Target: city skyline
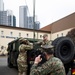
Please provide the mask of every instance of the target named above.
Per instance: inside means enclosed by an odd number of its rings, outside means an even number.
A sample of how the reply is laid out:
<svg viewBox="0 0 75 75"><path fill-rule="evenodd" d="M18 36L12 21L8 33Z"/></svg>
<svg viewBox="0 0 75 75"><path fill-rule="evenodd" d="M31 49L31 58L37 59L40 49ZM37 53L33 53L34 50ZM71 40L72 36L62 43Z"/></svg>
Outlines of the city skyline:
<svg viewBox="0 0 75 75"><path fill-rule="evenodd" d="M62 18L69 15L69 14L73 14L71 13L75 12L75 7L74 9L75 5L75 0L65 0L67 1L63 0L59 1L61 0L43 0L45 1L41 0L36 0L36 10L34 11L36 11L35 15L37 16L37 20L41 22L40 23L41 27L43 27L49 24ZM14 15L17 17L17 25L18 27L19 20L18 15L19 17L19 6L26 5L26 1L29 9L29 13L32 17L33 13L33 0L25 0L27 1L23 0L19 1L20 0L14 0L12 1L8 0L4 0L5 11L6 9L10 9L13 10Z"/></svg>
<svg viewBox="0 0 75 75"><path fill-rule="evenodd" d="M19 27L33 29L34 27L34 25L33 16L29 16L28 13L28 6L26 5L21 5L23 6L19 6ZM4 10L4 4L3 0L0 0L0 5L1 3L0 10L0 24L3 25L13 26L17 27L16 24L16 17L13 15L13 11L11 10ZM35 21L35 29L37 29L38 30L40 26L40 22L36 20Z"/></svg>
<svg viewBox="0 0 75 75"><path fill-rule="evenodd" d="M7 25L7 26L16 26L16 21L15 21L16 20L16 17L13 14L12 10L4 10L4 3L3 0L0 0L0 23L1 25ZM13 23L13 22L15 22ZM14 25L13 24L14 24Z"/></svg>
<svg viewBox="0 0 75 75"><path fill-rule="evenodd" d="M33 16L28 16L28 6L21 6L19 7L19 27L22 27L22 28L35 29L38 30L40 28L40 22L39 21L35 20L35 26L34 26L34 20L33 20ZM35 28L34 27L35 27Z"/></svg>
<svg viewBox="0 0 75 75"><path fill-rule="evenodd" d="M8 10L6 11L0 11L0 24L2 25L13 26L13 15L12 10Z"/></svg>

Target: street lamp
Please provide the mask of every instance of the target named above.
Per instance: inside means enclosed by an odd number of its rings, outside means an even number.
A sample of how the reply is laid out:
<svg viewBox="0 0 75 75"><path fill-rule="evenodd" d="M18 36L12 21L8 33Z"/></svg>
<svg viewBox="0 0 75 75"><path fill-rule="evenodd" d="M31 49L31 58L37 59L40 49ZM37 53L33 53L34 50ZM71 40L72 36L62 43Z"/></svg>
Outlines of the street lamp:
<svg viewBox="0 0 75 75"><path fill-rule="evenodd" d="M35 43L35 0L33 0L33 37Z"/></svg>

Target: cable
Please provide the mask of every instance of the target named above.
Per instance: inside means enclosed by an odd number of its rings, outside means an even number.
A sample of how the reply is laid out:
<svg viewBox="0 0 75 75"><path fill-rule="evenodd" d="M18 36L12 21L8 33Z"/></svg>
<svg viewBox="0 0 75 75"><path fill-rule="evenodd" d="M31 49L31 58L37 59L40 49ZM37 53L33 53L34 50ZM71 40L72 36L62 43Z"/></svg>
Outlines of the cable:
<svg viewBox="0 0 75 75"><path fill-rule="evenodd" d="M28 8L28 10L27 10L30 17L30 13L29 8L27 4L27 1L25 0L25 3Z"/></svg>

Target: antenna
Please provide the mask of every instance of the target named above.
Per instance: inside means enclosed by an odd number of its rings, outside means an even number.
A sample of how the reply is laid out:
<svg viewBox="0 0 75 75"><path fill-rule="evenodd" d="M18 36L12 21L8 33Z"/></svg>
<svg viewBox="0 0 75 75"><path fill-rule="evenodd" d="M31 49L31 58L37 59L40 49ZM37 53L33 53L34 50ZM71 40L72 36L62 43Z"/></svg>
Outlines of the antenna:
<svg viewBox="0 0 75 75"><path fill-rule="evenodd" d="M28 12L29 16L30 16L29 6L28 8ZM26 0L25 0L25 4L28 5Z"/></svg>
<svg viewBox="0 0 75 75"><path fill-rule="evenodd" d="M33 0L33 37L35 43L35 0ZM33 44L34 44L34 43L33 42Z"/></svg>

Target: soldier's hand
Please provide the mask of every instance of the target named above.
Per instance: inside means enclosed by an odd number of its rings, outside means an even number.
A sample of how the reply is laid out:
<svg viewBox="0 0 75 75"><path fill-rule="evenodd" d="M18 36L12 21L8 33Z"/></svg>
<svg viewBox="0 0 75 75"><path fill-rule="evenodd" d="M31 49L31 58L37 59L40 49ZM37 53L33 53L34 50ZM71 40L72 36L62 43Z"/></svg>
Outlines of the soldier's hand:
<svg viewBox="0 0 75 75"><path fill-rule="evenodd" d="M42 60L41 55L38 55L35 59L34 64L37 64L41 62Z"/></svg>

